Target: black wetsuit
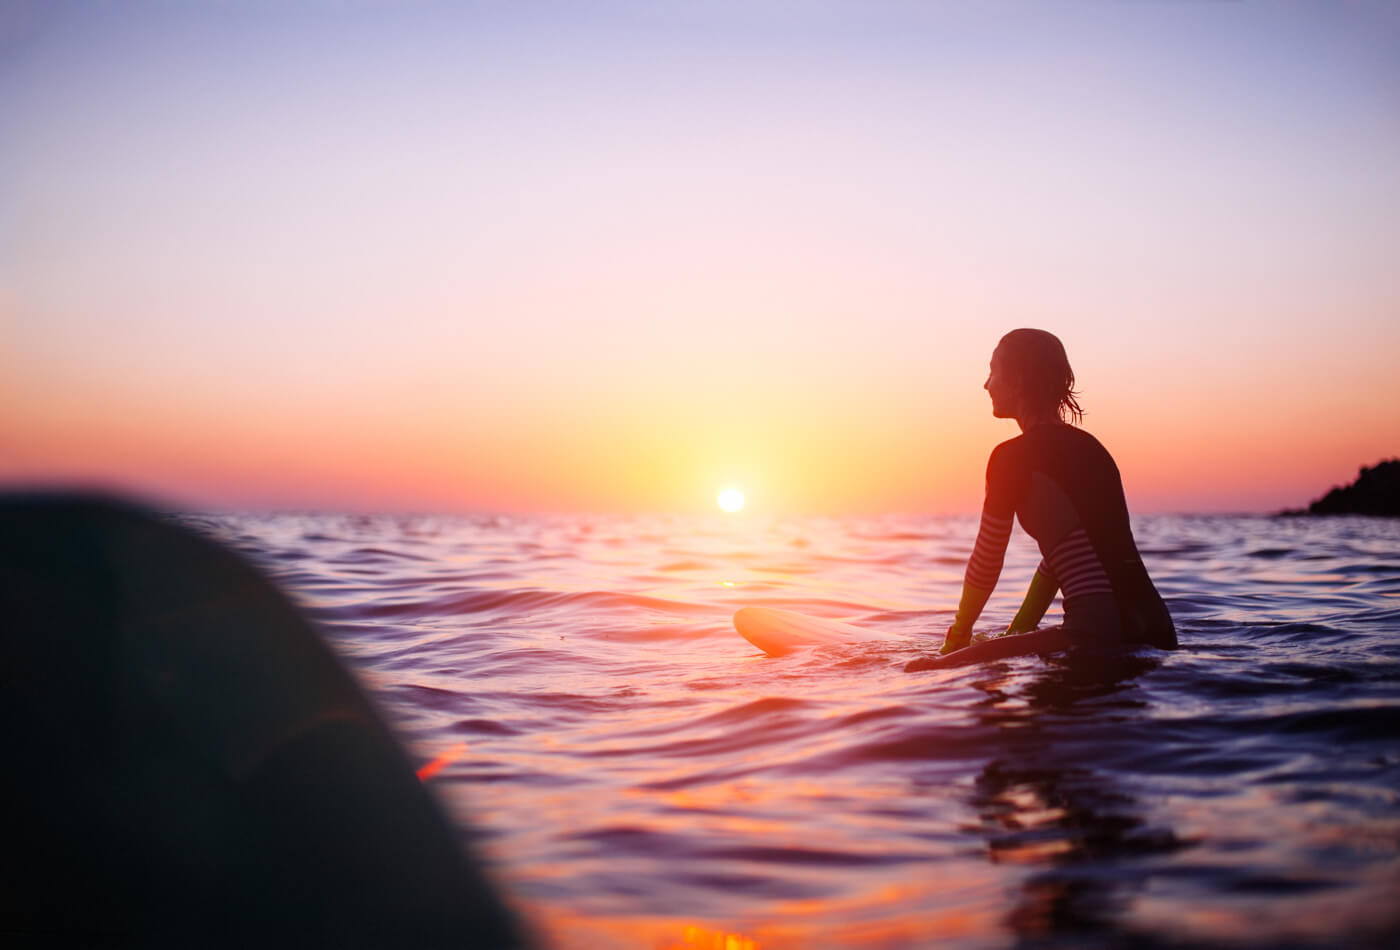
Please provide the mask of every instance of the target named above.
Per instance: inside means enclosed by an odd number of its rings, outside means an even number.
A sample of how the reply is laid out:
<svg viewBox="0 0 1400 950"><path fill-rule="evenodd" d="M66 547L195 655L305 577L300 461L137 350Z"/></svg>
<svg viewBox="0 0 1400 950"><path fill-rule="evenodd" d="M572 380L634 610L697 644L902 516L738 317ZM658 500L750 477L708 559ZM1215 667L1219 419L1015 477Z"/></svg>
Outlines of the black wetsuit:
<svg viewBox="0 0 1400 950"><path fill-rule="evenodd" d="M1165 605L1144 568L1131 531L1120 475L1111 455L1091 434L1065 424L1039 425L995 448L988 462L986 496L978 538L967 572L967 583L991 591L999 575L1014 514L1038 544L1044 559L1038 570L1064 593L1065 631L1079 643L1142 643L1170 650L1177 645L1173 623Z"/></svg>

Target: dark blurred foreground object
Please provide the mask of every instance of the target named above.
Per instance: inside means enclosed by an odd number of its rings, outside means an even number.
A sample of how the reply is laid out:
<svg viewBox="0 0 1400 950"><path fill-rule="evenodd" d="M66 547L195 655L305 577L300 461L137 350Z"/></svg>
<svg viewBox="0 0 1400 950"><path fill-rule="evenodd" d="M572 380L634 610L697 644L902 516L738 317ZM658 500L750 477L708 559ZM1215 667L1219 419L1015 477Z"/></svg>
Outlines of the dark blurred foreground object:
<svg viewBox="0 0 1400 950"><path fill-rule="evenodd" d="M268 945L504 948L524 945L519 927L414 774L405 755L354 682L284 595L243 560L209 540L121 503L68 496L0 495L0 708L3 712L4 836L0 844L0 944L178 945Z"/></svg>
<svg viewBox="0 0 1400 950"><path fill-rule="evenodd" d="M1304 515L1356 514L1400 517L1400 458L1380 462L1372 467L1361 467L1358 477L1352 484L1342 487L1335 487L1321 498L1311 503L1306 510L1287 510L1284 515Z"/></svg>

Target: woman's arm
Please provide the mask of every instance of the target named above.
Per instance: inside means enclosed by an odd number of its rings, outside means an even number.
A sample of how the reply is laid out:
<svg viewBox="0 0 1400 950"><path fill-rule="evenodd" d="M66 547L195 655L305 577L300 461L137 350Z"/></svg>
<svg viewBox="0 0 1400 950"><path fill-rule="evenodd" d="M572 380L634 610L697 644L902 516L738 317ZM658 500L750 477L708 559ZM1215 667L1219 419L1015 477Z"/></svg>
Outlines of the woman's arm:
<svg viewBox="0 0 1400 950"><path fill-rule="evenodd" d="M990 596L991 590L978 587L965 580L955 620L945 633L945 639L939 654L944 654L964 648L969 644L973 626Z"/></svg>
<svg viewBox="0 0 1400 950"><path fill-rule="evenodd" d="M984 506L977 538L966 571L958 609L953 625L947 631L941 653L947 653L967 646L970 641L972 628L995 587L1001 571L1012 524L1012 518L999 516Z"/></svg>
<svg viewBox="0 0 1400 950"><path fill-rule="evenodd" d="M1047 564L1042 561L1033 577L1020 609L1008 627L1006 633L1013 634L1031 631L1037 627L1055 596L1059 586Z"/></svg>

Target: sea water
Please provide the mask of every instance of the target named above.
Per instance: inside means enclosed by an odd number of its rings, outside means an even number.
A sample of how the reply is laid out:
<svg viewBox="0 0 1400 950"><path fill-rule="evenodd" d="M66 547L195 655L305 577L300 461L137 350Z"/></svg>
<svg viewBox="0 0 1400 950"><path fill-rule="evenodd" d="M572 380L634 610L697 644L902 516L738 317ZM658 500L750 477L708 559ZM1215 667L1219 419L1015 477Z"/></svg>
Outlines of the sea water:
<svg viewBox="0 0 1400 950"><path fill-rule="evenodd" d="M179 519L247 553L302 605L394 724L425 779L546 945L558 947L726 948L1393 946L1400 940L1400 521L1367 518L1143 517L1133 524L1144 558L1177 623L1182 649L1091 657L1024 657L973 668L903 673L905 662L936 647L950 619L976 527L975 518L471 517L222 514ZM732 612L747 604L782 607L907 635L909 640L824 648L777 659L761 656L732 630ZM982 628L1009 621L1039 556L1018 530Z"/></svg>

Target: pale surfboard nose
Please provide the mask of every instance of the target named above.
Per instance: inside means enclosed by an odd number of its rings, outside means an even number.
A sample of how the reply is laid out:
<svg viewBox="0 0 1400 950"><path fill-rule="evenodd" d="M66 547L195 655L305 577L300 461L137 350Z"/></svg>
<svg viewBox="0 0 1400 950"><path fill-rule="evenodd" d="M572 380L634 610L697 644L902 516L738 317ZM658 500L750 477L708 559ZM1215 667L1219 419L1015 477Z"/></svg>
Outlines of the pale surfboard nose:
<svg viewBox="0 0 1400 950"><path fill-rule="evenodd" d="M904 639L901 635L877 630L866 629L838 621L814 617L788 610L764 607L743 607L735 613L733 620L736 631L747 640L770 656L782 656L804 648L835 644Z"/></svg>

